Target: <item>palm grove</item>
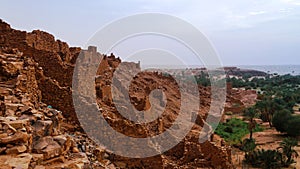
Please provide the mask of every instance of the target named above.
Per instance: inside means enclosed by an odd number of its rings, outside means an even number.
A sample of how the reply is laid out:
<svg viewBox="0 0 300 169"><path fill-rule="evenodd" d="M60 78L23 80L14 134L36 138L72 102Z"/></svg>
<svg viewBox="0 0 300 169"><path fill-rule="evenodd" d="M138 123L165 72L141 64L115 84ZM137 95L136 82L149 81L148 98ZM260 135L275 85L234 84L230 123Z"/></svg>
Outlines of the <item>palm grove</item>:
<svg viewBox="0 0 300 169"><path fill-rule="evenodd" d="M245 153L245 158L244 162L255 167L268 168L279 168L286 167L295 162L294 158L298 156L297 152L293 148L298 145L297 137L300 136L300 115L295 114L296 111L300 111L300 76L284 75L281 76L277 75L269 75L263 78L252 77L246 74L245 76L238 78L237 77L227 78L227 82L232 83L232 86L236 88L242 88L256 90L258 94L258 100L254 106L248 108L244 111L244 115L248 122L249 138L242 141L240 147ZM278 131L288 136L282 141L277 149L271 150L257 149L256 147L255 138L253 138L253 132L257 131L257 125L254 119L259 118L268 123L270 127L274 127ZM224 131L219 129L225 124L221 124L216 131L217 134L224 134Z"/></svg>

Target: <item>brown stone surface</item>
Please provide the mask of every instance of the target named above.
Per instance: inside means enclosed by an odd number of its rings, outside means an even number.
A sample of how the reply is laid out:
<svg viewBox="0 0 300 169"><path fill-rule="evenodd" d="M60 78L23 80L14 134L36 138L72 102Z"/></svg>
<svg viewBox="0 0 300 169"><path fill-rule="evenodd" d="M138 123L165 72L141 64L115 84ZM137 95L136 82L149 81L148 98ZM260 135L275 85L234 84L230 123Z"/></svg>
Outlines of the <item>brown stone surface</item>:
<svg viewBox="0 0 300 169"><path fill-rule="evenodd" d="M19 154L27 151L27 147L24 145L20 145L22 146L15 146L11 148L7 148L5 152L7 153L5 154Z"/></svg>
<svg viewBox="0 0 300 169"><path fill-rule="evenodd" d="M28 135L27 133L21 132L16 132L15 134L1 138L0 139L0 143L3 144L13 144L18 142L22 142L22 143L27 141L29 136Z"/></svg>
<svg viewBox="0 0 300 169"><path fill-rule="evenodd" d="M30 165L30 162L33 156L27 153L23 153L16 156L14 155L2 155L0 156L0 160L1 168L6 169L20 168L25 169L29 169Z"/></svg>

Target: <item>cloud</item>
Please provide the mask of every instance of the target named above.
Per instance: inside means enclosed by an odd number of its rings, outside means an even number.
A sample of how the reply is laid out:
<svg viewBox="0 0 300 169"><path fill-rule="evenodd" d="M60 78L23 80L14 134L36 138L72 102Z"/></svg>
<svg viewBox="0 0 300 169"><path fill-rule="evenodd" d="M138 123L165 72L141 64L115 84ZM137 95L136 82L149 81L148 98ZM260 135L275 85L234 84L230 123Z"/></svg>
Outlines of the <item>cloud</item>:
<svg viewBox="0 0 300 169"><path fill-rule="evenodd" d="M212 31L225 30L245 29L254 27L262 23L275 20L279 20L290 17L292 15L300 14L296 9L295 4L300 4L300 0L253 0L243 1L237 0L219 1L215 0L207 1L192 0L188 1L180 0L154 0L150 1L146 0L128 0L126 1L134 2L133 5L127 8L122 12L129 15L133 9L135 13L152 12L165 13L179 17L204 30ZM123 1L121 4L128 3ZM114 11L119 13L119 10Z"/></svg>
<svg viewBox="0 0 300 169"><path fill-rule="evenodd" d="M264 11L256 11L254 12L249 12L249 15L257 15L266 14L268 12Z"/></svg>
<svg viewBox="0 0 300 169"><path fill-rule="evenodd" d="M300 5L300 1L298 0L281 0L282 2L292 5L296 5L296 6Z"/></svg>

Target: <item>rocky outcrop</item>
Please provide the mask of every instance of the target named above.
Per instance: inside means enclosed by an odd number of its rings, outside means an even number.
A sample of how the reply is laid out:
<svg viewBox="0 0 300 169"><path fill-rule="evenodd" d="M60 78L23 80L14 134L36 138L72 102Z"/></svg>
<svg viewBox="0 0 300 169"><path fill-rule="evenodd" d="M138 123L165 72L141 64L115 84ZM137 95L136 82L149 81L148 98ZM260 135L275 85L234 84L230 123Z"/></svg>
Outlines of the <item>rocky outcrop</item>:
<svg viewBox="0 0 300 169"><path fill-rule="evenodd" d="M225 73L229 76L237 76L241 77L245 75L247 75L251 77L256 76L266 76L269 74L262 71L255 70L249 69L243 69L236 67L224 67Z"/></svg>

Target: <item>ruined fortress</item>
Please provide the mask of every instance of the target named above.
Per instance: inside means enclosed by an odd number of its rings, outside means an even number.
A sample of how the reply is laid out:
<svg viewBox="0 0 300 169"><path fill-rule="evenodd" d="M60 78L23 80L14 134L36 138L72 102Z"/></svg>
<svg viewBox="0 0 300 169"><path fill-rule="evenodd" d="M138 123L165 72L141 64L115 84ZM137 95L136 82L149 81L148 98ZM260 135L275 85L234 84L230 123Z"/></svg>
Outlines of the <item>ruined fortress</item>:
<svg viewBox="0 0 300 169"><path fill-rule="evenodd" d="M144 137L159 134L171 126L178 113L180 98L174 80L157 73L141 73L132 82L129 89L131 102L137 109L149 109L148 93L157 87L163 89L167 97L166 110L161 118L146 125L136 125L123 117L117 112L111 97L111 86L113 73L122 61L113 55L107 56L98 53L96 47L89 47L86 51L76 47L69 47L67 43L56 40L53 35L38 30L29 32L12 29L9 25L0 19L0 133L0 164L6 168L72 168L158 168L184 168L188 169L197 168L233 168L231 160L231 148L225 145L220 144L220 140L207 141L203 143L198 142L200 132L210 104L210 88L198 86L201 99L199 112L196 112L196 123L186 137L177 145L167 152L153 157L138 159L131 159L114 155L104 147L100 147L88 138L78 123L72 100L72 81L74 68L80 53L86 56L95 55L102 59L101 63L97 69L95 80L97 103L102 108L101 113L115 130L129 136ZM84 57L83 63L89 64L95 62L92 57ZM128 63L129 68L140 69L139 63ZM110 140L117 145L119 140ZM90 86L78 86L85 88ZM124 74L123 78L127 78Z"/></svg>

